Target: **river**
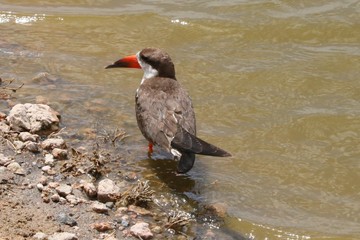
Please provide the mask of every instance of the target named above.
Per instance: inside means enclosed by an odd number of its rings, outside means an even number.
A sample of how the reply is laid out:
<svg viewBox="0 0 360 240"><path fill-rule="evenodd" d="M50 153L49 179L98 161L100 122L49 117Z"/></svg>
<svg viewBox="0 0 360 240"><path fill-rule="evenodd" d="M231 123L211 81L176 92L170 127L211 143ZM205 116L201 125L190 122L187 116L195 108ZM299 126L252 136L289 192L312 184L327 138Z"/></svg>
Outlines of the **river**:
<svg viewBox="0 0 360 240"><path fill-rule="evenodd" d="M222 226L238 232L251 239L360 239L360 2L356 0L328 0L306 1L272 0L177 1L145 0L140 1L90 0L20 0L16 1L0 0L0 78L14 79L25 84L15 95L23 102L35 102L38 95L46 98L55 109L62 113L62 125L67 127L68 131L81 132L94 126L112 129L124 128L129 135L122 147L133 154L133 159L143 170L143 175L160 186L165 182L170 190L198 204L219 203L227 205L227 215ZM146 143L137 127L134 111L134 95L142 76L142 71L131 69L104 70L105 66L126 55L134 54L148 46L165 48L175 63L178 79L191 95L197 116L198 136L231 152L232 158L198 157L193 170L185 177L175 177L172 173L175 163L165 160L148 160L146 153ZM46 72L56 77L50 81L40 82L33 79L40 72Z"/></svg>

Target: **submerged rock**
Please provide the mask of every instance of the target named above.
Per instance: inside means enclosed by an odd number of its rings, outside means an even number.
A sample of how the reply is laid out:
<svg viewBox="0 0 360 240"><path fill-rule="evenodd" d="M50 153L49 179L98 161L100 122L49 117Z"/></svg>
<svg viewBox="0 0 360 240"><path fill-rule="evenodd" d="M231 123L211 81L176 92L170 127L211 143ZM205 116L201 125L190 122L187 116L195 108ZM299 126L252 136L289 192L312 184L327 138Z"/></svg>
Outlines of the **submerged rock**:
<svg viewBox="0 0 360 240"><path fill-rule="evenodd" d="M153 237L153 234L149 228L149 224L144 222L138 222L130 228L130 233L135 236L140 238L141 239L149 239Z"/></svg>
<svg viewBox="0 0 360 240"><path fill-rule="evenodd" d="M25 104L18 104L13 107L7 117L7 121L8 121L12 130L19 131L28 131L32 133L42 134L46 134L59 130L59 119L60 115L54 110L47 105L39 104L33 104L27 103Z"/></svg>

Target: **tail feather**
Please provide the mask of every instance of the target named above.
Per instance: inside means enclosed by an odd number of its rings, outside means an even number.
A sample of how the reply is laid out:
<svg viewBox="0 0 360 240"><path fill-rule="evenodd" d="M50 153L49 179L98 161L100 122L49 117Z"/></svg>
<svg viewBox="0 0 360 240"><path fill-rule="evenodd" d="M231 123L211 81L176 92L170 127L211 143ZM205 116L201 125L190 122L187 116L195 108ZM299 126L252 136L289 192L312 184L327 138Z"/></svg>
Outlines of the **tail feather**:
<svg viewBox="0 0 360 240"><path fill-rule="evenodd" d="M195 153L185 152L180 153L182 154L180 160L178 164L177 171L179 173L185 173L189 171L193 167L195 160Z"/></svg>
<svg viewBox="0 0 360 240"><path fill-rule="evenodd" d="M179 128L171 144L172 147L181 151L182 152L194 153L197 154L213 156L225 157L229 157L232 155L231 154L224 150L209 143L208 143L192 134L182 128Z"/></svg>

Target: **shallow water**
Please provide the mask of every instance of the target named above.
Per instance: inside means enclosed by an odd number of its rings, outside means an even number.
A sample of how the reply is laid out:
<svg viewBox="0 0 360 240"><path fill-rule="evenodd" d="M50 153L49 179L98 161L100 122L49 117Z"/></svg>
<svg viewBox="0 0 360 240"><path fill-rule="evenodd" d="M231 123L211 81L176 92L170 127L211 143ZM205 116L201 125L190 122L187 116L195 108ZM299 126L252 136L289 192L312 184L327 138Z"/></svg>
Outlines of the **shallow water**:
<svg viewBox="0 0 360 240"><path fill-rule="evenodd" d="M160 184L166 182L172 191L183 194L197 203L221 202L227 204L229 217L225 218L225 226L246 236L259 239L360 239L360 83L359 79L360 59L360 2L355 0L335 1L230 1L178 1L174 4L163 1L85 1L12 1L0 0L0 78L13 78L26 84L15 96L23 102L33 102L38 95L48 98L51 105L62 114L62 123L68 131L81 132L94 126L108 128L125 128L130 137L126 139L125 146L144 170L144 175ZM131 69L103 70L104 66L123 56L135 53L147 46L157 46L167 50L175 62L178 80L190 91L196 111L199 137L231 151L233 158L219 158L200 156L188 177L176 178L170 173L174 163L159 160L151 161L147 159L145 141L137 128L134 112L134 94L142 75L141 71ZM38 72L48 72L58 78L51 81L31 81Z"/></svg>

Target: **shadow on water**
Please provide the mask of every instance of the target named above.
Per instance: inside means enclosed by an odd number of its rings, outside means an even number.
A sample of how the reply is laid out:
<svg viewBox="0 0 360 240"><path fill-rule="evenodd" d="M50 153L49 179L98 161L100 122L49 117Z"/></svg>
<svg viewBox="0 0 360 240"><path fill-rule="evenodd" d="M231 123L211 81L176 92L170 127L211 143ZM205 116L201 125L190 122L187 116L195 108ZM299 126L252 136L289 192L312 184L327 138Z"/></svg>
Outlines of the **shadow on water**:
<svg viewBox="0 0 360 240"><path fill-rule="evenodd" d="M190 176L186 174L182 175L177 175L176 172L178 162L168 158L165 154L163 155L154 154L152 157L147 159L143 161L147 168L163 183L170 189L178 193L182 194L186 192L190 192L194 189L196 181Z"/></svg>

